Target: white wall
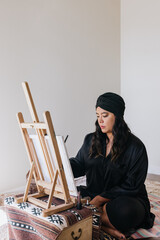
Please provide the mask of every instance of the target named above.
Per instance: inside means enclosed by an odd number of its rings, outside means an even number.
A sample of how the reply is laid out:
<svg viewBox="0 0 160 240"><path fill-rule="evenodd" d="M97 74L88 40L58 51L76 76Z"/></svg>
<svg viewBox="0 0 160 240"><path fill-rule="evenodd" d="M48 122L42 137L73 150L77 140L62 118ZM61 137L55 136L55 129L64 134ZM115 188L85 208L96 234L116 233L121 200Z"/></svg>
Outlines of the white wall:
<svg viewBox="0 0 160 240"><path fill-rule="evenodd" d="M0 149L0 192L23 186L25 183L25 176L29 166L27 157L16 118L16 113L22 110L26 121L30 121L30 117L21 86L21 81L28 81L32 92L40 119L42 120L42 114L46 109L51 112L56 133L66 136L69 133L69 137L67 145L70 157L75 155L82 143L85 134L94 130L95 114L95 107L96 98L102 93L106 91L113 91L120 93L120 0L114 0L37 0L0 0L0 105L1 113L0 124L1 128Z"/></svg>
<svg viewBox="0 0 160 240"><path fill-rule="evenodd" d="M127 102L126 119L134 133L143 140L147 148L149 159L149 172L153 173L160 174L160 143L159 139L160 133L160 63L160 0L122 0L121 3L121 92Z"/></svg>

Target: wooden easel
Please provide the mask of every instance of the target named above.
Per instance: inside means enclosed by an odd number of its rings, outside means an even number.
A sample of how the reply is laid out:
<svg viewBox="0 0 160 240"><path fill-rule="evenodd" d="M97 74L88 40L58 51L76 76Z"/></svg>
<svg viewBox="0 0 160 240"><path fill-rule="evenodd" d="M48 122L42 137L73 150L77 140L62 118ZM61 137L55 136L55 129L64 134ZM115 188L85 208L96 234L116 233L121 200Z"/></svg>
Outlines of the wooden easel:
<svg viewBox="0 0 160 240"><path fill-rule="evenodd" d="M33 100L29 87L28 82L23 82L22 84L25 95L31 115L33 122L29 123L24 122L23 114L20 111L17 115L17 117L22 135L27 152L31 167L25 191L24 196L19 198L16 198L16 202L19 203L28 201L44 209L42 212L42 214L44 217L73 207L76 202L76 198L70 196L70 195L66 179L58 146L51 117L49 112L47 111L43 113L44 118L44 122L39 122L39 120ZM46 182L43 175L33 143L29 136L28 129L31 128L35 130L39 140L43 153L45 161L49 174L50 178L50 182ZM56 162L57 168L53 169L49 152L48 151L45 140L45 136L46 134L50 137L51 146L55 152L56 158ZM28 194L32 178L34 177L38 192L34 194ZM56 206L51 206L53 196L63 199L66 203ZM48 196L48 201L47 203L39 199L44 196ZM60 185L57 184L57 177L60 181Z"/></svg>

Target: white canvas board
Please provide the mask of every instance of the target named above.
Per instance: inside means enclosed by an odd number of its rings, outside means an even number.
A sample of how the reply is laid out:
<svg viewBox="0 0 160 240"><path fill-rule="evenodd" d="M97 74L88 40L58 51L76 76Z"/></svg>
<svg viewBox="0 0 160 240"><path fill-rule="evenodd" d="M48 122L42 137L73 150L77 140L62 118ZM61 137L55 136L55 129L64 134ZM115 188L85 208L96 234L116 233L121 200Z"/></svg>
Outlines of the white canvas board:
<svg viewBox="0 0 160 240"><path fill-rule="evenodd" d="M30 135L30 137L32 141L37 155L39 162L42 172L43 176L44 176L44 180L47 182L50 182L51 181L48 170L46 164L43 153L39 140L37 135Z"/></svg>
<svg viewBox="0 0 160 240"><path fill-rule="evenodd" d="M74 196L78 196L78 194L72 170L69 159L67 151L65 145L64 141L63 136L56 136L57 142L59 149L65 174L70 194L70 195ZM48 170L46 164L41 146L37 135L30 135L31 140L32 139L37 155L41 168L44 178L44 179L46 182L50 182L51 181ZM45 136L45 139L49 154L51 158L51 163L53 167L53 170L58 167L57 166L56 156L51 146L51 142L50 141L49 136ZM59 185L60 183L60 181L58 177L57 182Z"/></svg>

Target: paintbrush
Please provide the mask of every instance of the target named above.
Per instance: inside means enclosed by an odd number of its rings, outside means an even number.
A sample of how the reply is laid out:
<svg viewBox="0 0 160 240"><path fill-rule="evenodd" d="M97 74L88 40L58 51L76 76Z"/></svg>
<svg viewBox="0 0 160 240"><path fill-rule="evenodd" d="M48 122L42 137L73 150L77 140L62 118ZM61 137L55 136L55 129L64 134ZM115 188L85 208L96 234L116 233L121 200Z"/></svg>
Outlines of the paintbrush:
<svg viewBox="0 0 160 240"><path fill-rule="evenodd" d="M80 210L82 209L81 197L80 192L79 190L77 198L77 209Z"/></svg>

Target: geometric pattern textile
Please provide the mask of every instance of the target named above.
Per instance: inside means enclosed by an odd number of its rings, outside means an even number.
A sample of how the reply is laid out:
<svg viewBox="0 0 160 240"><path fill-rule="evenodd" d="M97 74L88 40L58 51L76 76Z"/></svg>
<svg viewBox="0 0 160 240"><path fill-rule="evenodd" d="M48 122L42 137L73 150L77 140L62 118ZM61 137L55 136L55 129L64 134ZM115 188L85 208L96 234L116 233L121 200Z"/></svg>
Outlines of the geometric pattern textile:
<svg viewBox="0 0 160 240"><path fill-rule="evenodd" d="M62 212L45 217L42 216L42 209L28 202L25 202L17 204L13 196L9 196L5 199L5 203L3 209L6 214L7 218L9 235L9 239L16 240L28 239L41 240L48 240L52 239L53 240L57 238L64 228L71 226L76 223L92 215L93 223L93 239L99 239L100 219L99 214L92 210L83 206L81 210L79 210L75 207ZM52 205L56 206L65 202L61 199L53 198ZM44 197L40 199L47 202L46 198Z"/></svg>
<svg viewBox="0 0 160 240"><path fill-rule="evenodd" d="M56 239L62 230L66 227L71 226L77 222L91 215L92 213L93 219L93 239L114 240L116 239L104 232L100 232L100 217L98 213L94 212L91 213L91 210L86 208L82 208L82 210L78 210L75 208L70 209L66 211L46 217L42 217L41 213L42 209L27 202L26 203L16 204L14 200L14 197L10 196L5 199L5 206L3 207L6 214L4 218L5 222L8 221L8 227L9 231L10 239L14 239L18 240L23 239L33 239L37 240L44 239L44 240L49 239ZM139 229L129 237L135 239L154 237L160 237L160 197L154 194L150 193L148 194L151 206L151 212L155 213L155 217L154 226L150 229ZM56 205L62 203L63 200L58 199L54 199L52 204Z"/></svg>

